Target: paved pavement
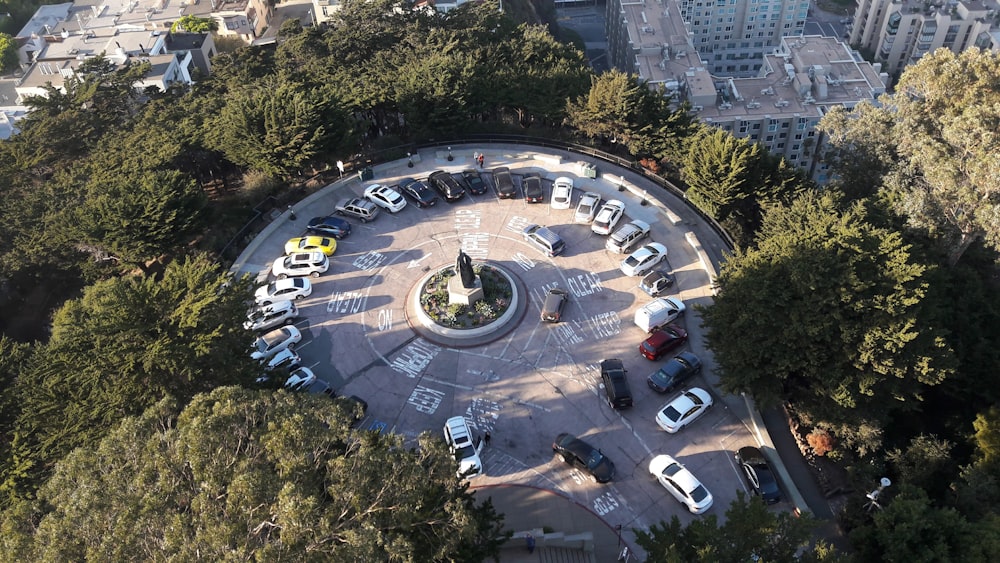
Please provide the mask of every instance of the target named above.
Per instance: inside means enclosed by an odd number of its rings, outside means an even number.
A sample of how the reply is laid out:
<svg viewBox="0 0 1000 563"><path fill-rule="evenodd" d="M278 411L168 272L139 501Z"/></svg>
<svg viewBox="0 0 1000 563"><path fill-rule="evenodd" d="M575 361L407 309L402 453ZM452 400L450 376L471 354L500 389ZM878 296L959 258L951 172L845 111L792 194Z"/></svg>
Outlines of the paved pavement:
<svg viewBox="0 0 1000 563"><path fill-rule="evenodd" d="M605 252L603 238L572 222L572 213L518 200L497 200L491 193L425 209L408 208L363 225L353 221L354 233L339 243L328 273L314 283L314 294L299 305L306 318L296 323L306 336L296 349L322 380L342 394L362 396L371 404L365 427L415 438L420 431L439 432L446 417L462 411L475 432L493 434L492 444L482 453L486 473L471 482L479 495L487 492L506 515L507 528L518 537L503 553L502 561L610 561L627 544L641 560L632 531L675 516L685 523L694 519L647 474L648 459L659 453L673 454L700 478L716 499L712 512L721 518L737 491L746 488L731 457L734 450L751 442L786 459L800 454L783 439L772 440L759 413L743 398L714 393L718 406L679 434L665 435L651 421L666 399L648 389L642 379L657 367L637 354L634 347L644 336L631 322L631 312L648 299L616 267L623 256ZM726 247L685 203L635 174L594 160L601 174L595 180L585 177L579 163L588 159L574 153L516 145L454 146L451 161L446 150L426 150L414 155L412 168L405 159L375 166L375 181L390 184L405 176L424 178L436 168L456 172L472 166L472 153L485 152L487 184L491 167L509 165L516 177L528 171L541 172L548 183L563 174L575 179L578 194L587 189L626 202L627 219L642 219L654 226L651 239L666 245L677 282L674 291L689 306L712 302L712 271L725 257ZM416 279L432 268L453 263L459 247L475 259L496 261L517 274L527 290L528 312L513 333L469 349L452 348L429 341L411 328L406 305ZM337 199L359 195L366 183L350 175L294 204L295 221L287 211L270 223L239 257L233 271L263 276L287 239L301 234L308 218L329 213ZM615 461L618 471L613 484L599 485L550 454L553 435L568 430L587 439ZM621 357L629 371L636 404L630 411L614 411L606 406L596 364L604 357ZM778 464L785 471L787 500L776 508L810 510L824 516L813 480L793 465ZM529 221L548 225L567 241L567 253L554 259L543 258L515 235ZM563 323L545 326L537 321L538 304L546 288L559 285L573 294ZM718 383L710 353L704 347L697 311L691 309L683 323L690 336L688 347L702 358L706 368L700 377L711 389ZM529 555L522 535L533 534L537 549Z"/></svg>

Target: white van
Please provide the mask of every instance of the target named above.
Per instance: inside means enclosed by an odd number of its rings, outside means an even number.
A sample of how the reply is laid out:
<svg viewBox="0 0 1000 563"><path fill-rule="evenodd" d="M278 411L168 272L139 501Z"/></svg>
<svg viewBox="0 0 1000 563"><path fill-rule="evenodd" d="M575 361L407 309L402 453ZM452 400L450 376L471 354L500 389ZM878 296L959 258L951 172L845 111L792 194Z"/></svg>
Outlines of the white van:
<svg viewBox="0 0 1000 563"><path fill-rule="evenodd" d="M678 317L684 314L685 306L681 300L675 297L669 297L667 298L657 298L636 311L634 321L637 326L646 332L651 332L668 324Z"/></svg>

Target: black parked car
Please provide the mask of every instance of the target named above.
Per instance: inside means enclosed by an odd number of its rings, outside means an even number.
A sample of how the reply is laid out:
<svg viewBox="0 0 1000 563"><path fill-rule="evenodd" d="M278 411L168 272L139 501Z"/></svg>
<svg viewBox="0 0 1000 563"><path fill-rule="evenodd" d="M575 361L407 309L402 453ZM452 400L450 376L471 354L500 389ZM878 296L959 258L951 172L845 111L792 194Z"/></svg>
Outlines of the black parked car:
<svg viewBox="0 0 1000 563"><path fill-rule="evenodd" d="M633 399L626 376L627 371L624 367L623 362L619 359L606 359L601 361L601 375L608 404L614 409L630 408L633 404Z"/></svg>
<svg viewBox="0 0 1000 563"><path fill-rule="evenodd" d="M774 504L781 500L781 492L776 479L763 454L757 447L747 446L739 449L735 456L737 463L742 467L744 475L752 491L759 496L768 504Z"/></svg>
<svg viewBox="0 0 1000 563"><path fill-rule="evenodd" d="M523 186L526 203L540 203L544 202L544 190L543 190L540 176L536 174L529 174L523 177Z"/></svg>
<svg viewBox="0 0 1000 563"><path fill-rule="evenodd" d="M307 231L317 234L332 236L337 239L343 239L351 233L351 224L342 218L331 216L325 217L317 217L310 220L307 225Z"/></svg>
<svg viewBox="0 0 1000 563"><path fill-rule="evenodd" d="M677 388L683 383L701 371L702 363L696 355L690 352L683 352L662 366L659 370L650 375L647 380L648 386L658 393L665 393L670 392Z"/></svg>
<svg viewBox="0 0 1000 563"><path fill-rule="evenodd" d="M427 178L430 183L446 201L451 202L460 199L465 193L464 189L450 173L443 171L435 171Z"/></svg>
<svg viewBox="0 0 1000 563"><path fill-rule="evenodd" d="M438 199L437 197L424 183L412 178L402 178L398 185L399 191L412 200L418 207L425 208L434 205Z"/></svg>
<svg viewBox="0 0 1000 563"><path fill-rule="evenodd" d="M510 172L508 168L504 167L500 167L493 170L493 174L498 198L503 199L513 199L516 195L517 191Z"/></svg>
<svg viewBox="0 0 1000 563"><path fill-rule="evenodd" d="M561 456L565 462L584 470L590 473L598 483L606 483L613 479L615 471L615 466L600 450L595 448L571 434L562 433L557 436L552 446L553 450Z"/></svg>
<svg viewBox="0 0 1000 563"><path fill-rule="evenodd" d="M471 169L467 169L462 172L462 178L469 192L474 195L481 195L486 193L487 189L486 183L485 183L477 170Z"/></svg>

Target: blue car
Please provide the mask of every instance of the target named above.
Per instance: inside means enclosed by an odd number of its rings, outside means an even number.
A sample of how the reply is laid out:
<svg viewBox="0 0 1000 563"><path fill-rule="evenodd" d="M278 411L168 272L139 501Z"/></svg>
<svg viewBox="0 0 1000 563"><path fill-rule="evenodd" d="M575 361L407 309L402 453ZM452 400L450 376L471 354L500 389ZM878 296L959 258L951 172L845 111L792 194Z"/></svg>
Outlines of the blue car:
<svg viewBox="0 0 1000 563"><path fill-rule="evenodd" d="M310 220L307 225L307 229L309 232L323 235L332 236L337 239L343 239L351 233L351 224L342 218L331 216L325 217L317 217Z"/></svg>

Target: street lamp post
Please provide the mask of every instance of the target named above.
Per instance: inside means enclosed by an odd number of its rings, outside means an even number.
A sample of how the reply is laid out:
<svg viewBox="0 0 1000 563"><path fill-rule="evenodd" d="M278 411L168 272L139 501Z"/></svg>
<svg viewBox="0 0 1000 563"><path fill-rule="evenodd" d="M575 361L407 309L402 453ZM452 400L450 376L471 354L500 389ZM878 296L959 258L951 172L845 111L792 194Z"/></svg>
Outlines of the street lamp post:
<svg viewBox="0 0 1000 563"><path fill-rule="evenodd" d="M414 164L412 158L412 154L409 152L407 152L407 156L408 160L407 166L410 168L414 168Z"/></svg>

